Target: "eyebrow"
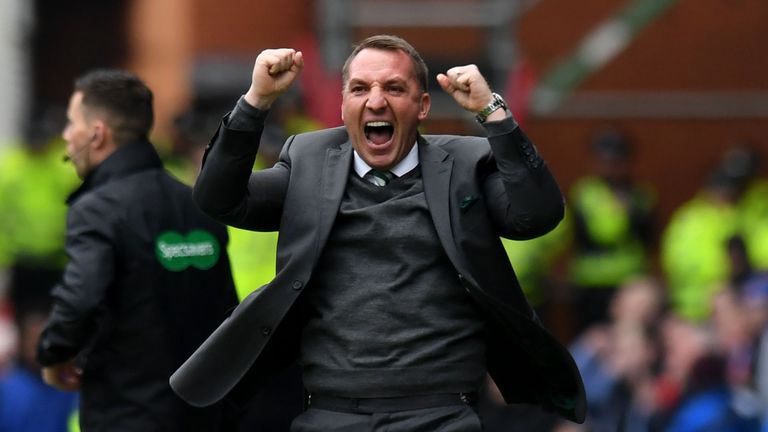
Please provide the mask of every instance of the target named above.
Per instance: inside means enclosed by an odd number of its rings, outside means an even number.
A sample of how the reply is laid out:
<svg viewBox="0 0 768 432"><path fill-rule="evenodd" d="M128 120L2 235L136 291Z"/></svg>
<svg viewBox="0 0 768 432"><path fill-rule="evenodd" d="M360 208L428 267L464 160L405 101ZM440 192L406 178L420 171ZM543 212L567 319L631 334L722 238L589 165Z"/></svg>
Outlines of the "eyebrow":
<svg viewBox="0 0 768 432"><path fill-rule="evenodd" d="M383 85L402 84L407 84L408 80L398 76L386 80L382 83ZM370 81L360 78L350 78L348 81L348 85L359 84L368 84Z"/></svg>

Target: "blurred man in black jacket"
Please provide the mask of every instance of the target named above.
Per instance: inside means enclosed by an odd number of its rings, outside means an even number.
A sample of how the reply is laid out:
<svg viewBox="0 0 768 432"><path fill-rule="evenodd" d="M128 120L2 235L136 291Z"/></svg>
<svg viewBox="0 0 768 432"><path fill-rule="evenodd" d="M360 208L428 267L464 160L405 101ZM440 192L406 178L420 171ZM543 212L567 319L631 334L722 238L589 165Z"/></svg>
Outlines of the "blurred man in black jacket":
<svg viewBox="0 0 768 432"><path fill-rule="evenodd" d="M148 136L153 120L152 93L140 79L123 71L93 71L77 80L70 100L63 137L67 142L67 156L84 182L69 198L66 249L69 259L62 282L53 289L53 310L38 347L38 361L44 366L43 375L47 383L60 389L83 390L80 417L82 430L141 431L175 431L216 430L221 416L217 405L204 409L192 408L175 396L168 385L168 377L224 318L226 311L237 303L226 250L227 237L225 228L199 212L192 200L190 189L167 174Z"/></svg>

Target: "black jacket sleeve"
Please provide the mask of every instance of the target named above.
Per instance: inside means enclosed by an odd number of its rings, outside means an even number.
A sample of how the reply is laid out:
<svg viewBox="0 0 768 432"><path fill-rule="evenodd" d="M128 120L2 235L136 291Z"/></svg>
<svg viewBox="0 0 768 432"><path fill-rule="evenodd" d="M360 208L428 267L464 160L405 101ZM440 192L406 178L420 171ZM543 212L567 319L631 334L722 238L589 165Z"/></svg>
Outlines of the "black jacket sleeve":
<svg viewBox="0 0 768 432"><path fill-rule="evenodd" d="M110 227L110 215L87 199L88 203L80 202L71 207L68 216L65 248L70 260L65 269L62 282L52 290L53 306L48 323L41 336L38 347L38 362L45 366L66 362L76 356L94 334L98 309L104 302L107 288L112 283L114 276L115 251L113 245L113 234Z"/></svg>

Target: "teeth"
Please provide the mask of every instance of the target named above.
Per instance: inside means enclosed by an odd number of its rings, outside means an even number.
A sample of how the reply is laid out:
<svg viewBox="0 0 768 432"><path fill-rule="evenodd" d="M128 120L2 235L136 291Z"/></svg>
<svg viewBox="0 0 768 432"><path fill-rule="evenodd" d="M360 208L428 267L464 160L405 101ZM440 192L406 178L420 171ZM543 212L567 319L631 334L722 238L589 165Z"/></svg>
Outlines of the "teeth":
<svg viewBox="0 0 768 432"><path fill-rule="evenodd" d="M364 125L367 127L384 127L391 126L391 123L386 121L370 121L372 122L368 122Z"/></svg>

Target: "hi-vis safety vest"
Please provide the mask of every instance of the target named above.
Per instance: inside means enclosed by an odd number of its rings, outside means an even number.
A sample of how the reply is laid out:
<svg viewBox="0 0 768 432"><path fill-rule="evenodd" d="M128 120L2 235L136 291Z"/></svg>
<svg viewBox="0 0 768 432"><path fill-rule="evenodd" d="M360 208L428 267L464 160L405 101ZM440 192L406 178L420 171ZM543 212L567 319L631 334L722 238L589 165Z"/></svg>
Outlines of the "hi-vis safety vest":
<svg viewBox="0 0 768 432"><path fill-rule="evenodd" d="M768 270L768 180L758 180L748 187L739 203L740 223L742 236L745 242L747 251L750 261L754 269L764 271Z"/></svg>
<svg viewBox="0 0 768 432"><path fill-rule="evenodd" d="M712 296L720 290L728 280L731 270L727 247L728 240L739 233L739 216L736 206L709 200L704 195L699 195L678 209L673 215L661 239L661 262L664 272L673 309L684 318L697 321L705 319L710 315Z"/></svg>
<svg viewBox="0 0 768 432"><path fill-rule="evenodd" d="M572 189L570 207L580 217L590 243L590 247L584 248L577 244L569 266L569 276L571 283L579 286L607 288L615 287L630 277L646 272L648 268L648 253L642 239L632 230L630 208L619 200L606 182L598 177L587 177L577 182ZM643 213L649 216L653 201L649 192L638 189L631 198L634 202L630 204L639 207ZM571 217L572 224L576 221Z"/></svg>
<svg viewBox="0 0 768 432"><path fill-rule="evenodd" d="M59 147L56 142L52 142L49 147L38 153L25 148L20 143L5 148L0 154L0 267L26 262L50 268L62 268L66 260L64 249L65 228L67 207L65 203L67 196L80 184L75 171L70 165L62 163L63 144Z"/></svg>

